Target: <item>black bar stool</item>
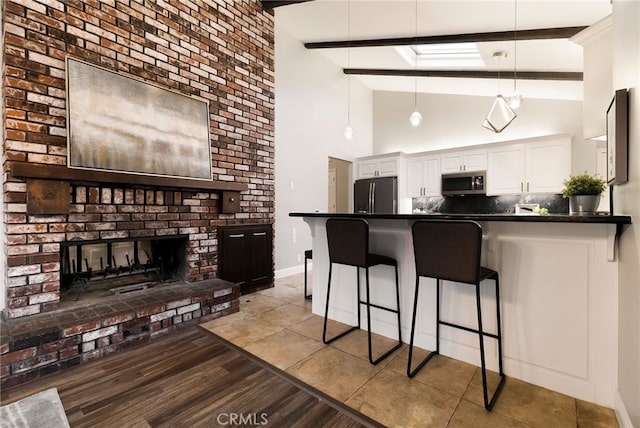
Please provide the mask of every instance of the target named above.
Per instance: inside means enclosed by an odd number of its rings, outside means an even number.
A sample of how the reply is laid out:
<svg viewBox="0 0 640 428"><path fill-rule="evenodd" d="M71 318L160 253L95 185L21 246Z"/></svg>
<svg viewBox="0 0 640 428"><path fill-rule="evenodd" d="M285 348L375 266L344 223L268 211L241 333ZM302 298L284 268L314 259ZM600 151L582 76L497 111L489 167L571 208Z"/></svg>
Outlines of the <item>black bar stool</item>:
<svg viewBox="0 0 640 428"><path fill-rule="evenodd" d="M482 229L478 223L471 221L435 221L425 220L414 223L412 230L416 271L416 279L407 370L407 375L412 378L434 355L439 353L440 335L440 324L478 334L481 362L484 400L485 408L490 411L493 407L505 381L502 360L502 345L498 272L481 266ZM412 370L412 359L414 335L420 276L436 278L436 350L432 352ZM478 326L476 329L440 320L440 305L441 279L475 285ZM486 279L495 279L497 335L483 331L480 294L480 282ZM484 346L484 335L497 340L500 381L491 399L488 398L488 393Z"/></svg>
<svg viewBox="0 0 640 428"><path fill-rule="evenodd" d="M328 219L326 225L330 263L323 331L323 343L328 344L360 327L361 304L365 304L367 309L368 352L370 364L377 364L397 349L402 345L400 323L400 306L398 276L398 268L396 260L390 257L369 253L369 230L368 223L362 219ZM326 338L330 294L331 290L332 267L334 263L357 267L357 306L358 324L329 339ZM371 333L371 307L391 312L397 314L398 322L398 343L375 360L373 359ZM396 309L381 306L370 302L369 268L378 265L387 265L395 267ZM366 301L362 301L360 295L360 268L364 268L366 273Z"/></svg>
<svg viewBox="0 0 640 428"><path fill-rule="evenodd" d="M312 250L305 250L304 253L304 296L306 300L310 300L312 299L312 295L311 294L307 294L307 261L311 259L312 259Z"/></svg>

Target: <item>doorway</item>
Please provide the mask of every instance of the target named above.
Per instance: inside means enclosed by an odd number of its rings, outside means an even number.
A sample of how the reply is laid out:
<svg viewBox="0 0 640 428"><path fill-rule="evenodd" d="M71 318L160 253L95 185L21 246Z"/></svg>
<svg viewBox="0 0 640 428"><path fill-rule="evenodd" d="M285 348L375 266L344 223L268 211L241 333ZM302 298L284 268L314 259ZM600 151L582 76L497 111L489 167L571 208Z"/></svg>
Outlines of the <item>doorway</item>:
<svg viewBox="0 0 640 428"><path fill-rule="evenodd" d="M328 213L349 213L350 176L351 162L336 158L328 157Z"/></svg>

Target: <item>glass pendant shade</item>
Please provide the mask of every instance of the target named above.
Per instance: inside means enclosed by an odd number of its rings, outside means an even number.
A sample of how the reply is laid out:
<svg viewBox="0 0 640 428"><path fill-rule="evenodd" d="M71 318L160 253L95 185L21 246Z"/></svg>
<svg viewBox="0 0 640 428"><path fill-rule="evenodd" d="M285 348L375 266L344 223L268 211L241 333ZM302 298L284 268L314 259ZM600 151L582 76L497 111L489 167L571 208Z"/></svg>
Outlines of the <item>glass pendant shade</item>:
<svg viewBox="0 0 640 428"><path fill-rule="evenodd" d="M517 116L513 110L502 95L497 95L486 118L485 119L482 126L496 133L499 133L505 129Z"/></svg>
<svg viewBox="0 0 640 428"><path fill-rule="evenodd" d="M521 94L515 92L507 98L508 105L513 109L516 109L520 107L523 98Z"/></svg>
<svg viewBox="0 0 640 428"><path fill-rule="evenodd" d="M349 124L344 130L344 135L345 139L350 140L352 140L354 135L353 130Z"/></svg>
<svg viewBox="0 0 640 428"><path fill-rule="evenodd" d="M420 112L419 112L416 110L411 114L409 119L412 126L416 127L420 125L422 121L423 117Z"/></svg>

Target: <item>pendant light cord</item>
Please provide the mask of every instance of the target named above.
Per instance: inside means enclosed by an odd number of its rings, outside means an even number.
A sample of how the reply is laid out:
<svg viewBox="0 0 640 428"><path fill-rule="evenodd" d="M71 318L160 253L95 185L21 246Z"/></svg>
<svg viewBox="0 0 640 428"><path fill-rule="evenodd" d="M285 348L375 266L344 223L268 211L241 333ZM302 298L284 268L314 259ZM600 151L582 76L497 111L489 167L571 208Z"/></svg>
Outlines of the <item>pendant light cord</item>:
<svg viewBox="0 0 640 428"><path fill-rule="evenodd" d="M418 57L418 46L417 42L418 32L418 0L415 0L415 14L414 37L415 55L414 68L414 111L417 111L417 79Z"/></svg>
<svg viewBox="0 0 640 428"><path fill-rule="evenodd" d="M517 0L514 0L514 95L517 91L516 89L517 87L517 83L516 85L517 77Z"/></svg>
<svg viewBox="0 0 640 428"><path fill-rule="evenodd" d="M350 84L351 76L347 74L347 99L348 103L347 118L347 123L350 127ZM350 41L350 30L351 2L352 1L348 0L347 5L348 5L347 16L347 40ZM347 68L350 68L351 56L351 49L349 46L347 49Z"/></svg>

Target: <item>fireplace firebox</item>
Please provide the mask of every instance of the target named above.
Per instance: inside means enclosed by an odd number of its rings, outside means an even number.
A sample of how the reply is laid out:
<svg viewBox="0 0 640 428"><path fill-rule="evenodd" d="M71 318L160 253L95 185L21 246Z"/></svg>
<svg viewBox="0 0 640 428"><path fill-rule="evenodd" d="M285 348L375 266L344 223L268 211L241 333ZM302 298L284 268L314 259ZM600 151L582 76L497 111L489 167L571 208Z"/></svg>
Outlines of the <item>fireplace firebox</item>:
<svg viewBox="0 0 640 428"><path fill-rule="evenodd" d="M125 240L121 239L96 241L66 242L61 245L61 303L83 300L87 298L95 299L147 289L185 279L186 271L186 258L185 251L188 240L188 235L173 236L149 239Z"/></svg>

